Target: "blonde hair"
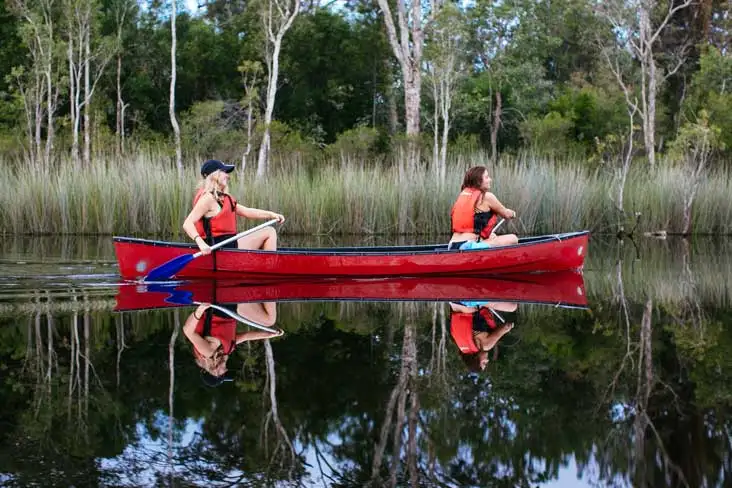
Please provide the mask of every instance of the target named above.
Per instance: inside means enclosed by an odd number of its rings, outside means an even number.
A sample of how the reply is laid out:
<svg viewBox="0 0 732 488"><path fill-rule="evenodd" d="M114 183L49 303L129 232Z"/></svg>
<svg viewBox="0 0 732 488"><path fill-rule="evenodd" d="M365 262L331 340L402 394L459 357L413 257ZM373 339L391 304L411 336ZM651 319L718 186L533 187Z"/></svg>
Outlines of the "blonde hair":
<svg viewBox="0 0 732 488"><path fill-rule="evenodd" d="M224 173L220 169L210 174L206 177L199 183L198 188L202 188L204 192L211 192L218 201L223 194L228 194L228 184L222 186L219 180L220 175Z"/></svg>
<svg viewBox="0 0 732 488"><path fill-rule="evenodd" d="M228 355L224 354L223 349L220 345L211 357L205 357L199 354L195 354L195 360L197 365L206 372L214 376L221 376L224 372L218 372L217 370L221 368L221 366L225 364L228 358Z"/></svg>

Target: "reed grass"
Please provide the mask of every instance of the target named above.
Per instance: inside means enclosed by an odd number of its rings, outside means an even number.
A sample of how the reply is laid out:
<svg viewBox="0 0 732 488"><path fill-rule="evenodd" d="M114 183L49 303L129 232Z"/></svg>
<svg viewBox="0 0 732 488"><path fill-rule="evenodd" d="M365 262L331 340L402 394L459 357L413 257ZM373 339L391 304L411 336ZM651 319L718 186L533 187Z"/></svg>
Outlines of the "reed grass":
<svg viewBox="0 0 732 488"><path fill-rule="evenodd" d="M450 207L459 189L465 169L488 160L484 152L452 155L448 162L447 177L441 182L429 167L418 167L401 176L394 162L335 157L309 161L293 156L291 160L279 160L265 182L255 183L252 167L233 176L230 190L244 205L280 211L289 218L282 232L296 234L447 234L450 224ZM182 221L189 210L201 161L187 161L185 174L180 178L168 155L142 151L121 161L109 156L98 156L89 169L64 160L49 168L34 168L0 160L0 234L63 234L180 236ZM516 210L520 218L504 228L524 235L588 229L596 233L614 233L621 216L613 200L617 186L611 170L589 168L583 161L555 160L525 154L504 158L499 165L490 166L496 194L503 203ZM659 164L655 171L636 166L628 177L625 193L625 214L641 213L639 231L681 232L685 172L670 165ZM700 234L730 234L732 223L730 171L721 169L709 173L699 188L693 210L693 232Z"/></svg>

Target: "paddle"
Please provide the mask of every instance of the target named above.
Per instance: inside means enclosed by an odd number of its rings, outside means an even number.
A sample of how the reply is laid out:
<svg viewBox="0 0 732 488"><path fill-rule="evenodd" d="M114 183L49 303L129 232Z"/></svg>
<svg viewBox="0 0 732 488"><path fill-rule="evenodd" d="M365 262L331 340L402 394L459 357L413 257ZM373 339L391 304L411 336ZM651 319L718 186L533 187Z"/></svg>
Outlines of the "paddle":
<svg viewBox="0 0 732 488"><path fill-rule="evenodd" d="M242 316L224 307L214 304L207 304L212 308L220 312L225 314L234 319L246 325L268 332L276 333L282 329L262 325L245 318ZM192 304L197 306L202 305L202 303L193 301Z"/></svg>
<svg viewBox="0 0 732 488"><path fill-rule="evenodd" d="M176 257L167 262L152 269L142 281L165 281L170 279L184 268L188 263L204 254L200 251L194 254L188 254ZM277 219L273 219L264 223L240 233L212 246L211 249L213 251L224 246L229 243L237 240L240 238L253 233L277 222Z"/></svg>
<svg viewBox="0 0 732 488"><path fill-rule="evenodd" d="M495 233L501 226L506 220L505 218L502 218L496 225L492 230L492 233Z"/></svg>
<svg viewBox="0 0 732 488"><path fill-rule="evenodd" d="M147 291L167 293L170 295L165 300L165 302L183 306L192 305L199 306L205 304L192 299L193 295L190 291L175 289L180 285L152 284L148 286ZM213 303L207 303L211 307L246 325L269 332L275 332L279 329L262 325L245 318L237 313Z"/></svg>

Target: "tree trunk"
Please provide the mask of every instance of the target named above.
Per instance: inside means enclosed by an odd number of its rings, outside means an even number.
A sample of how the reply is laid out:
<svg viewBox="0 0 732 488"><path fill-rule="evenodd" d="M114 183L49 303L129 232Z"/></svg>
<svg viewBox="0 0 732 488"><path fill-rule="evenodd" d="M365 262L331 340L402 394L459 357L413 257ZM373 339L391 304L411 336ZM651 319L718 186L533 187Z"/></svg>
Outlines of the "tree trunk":
<svg viewBox="0 0 732 488"><path fill-rule="evenodd" d="M270 153L270 130L275 100L278 87L279 59L282 41L286 33L292 25L300 10L300 0L294 0L292 8L282 0L269 0L268 9L264 11L265 27L267 31L267 42L271 43L272 51L271 56L267 59L268 79L264 120L264 133L258 156L256 180L261 180L267 175Z"/></svg>
<svg viewBox="0 0 732 488"><path fill-rule="evenodd" d="M439 122L440 118L439 95L439 89L435 74L435 70L434 66L431 66L430 78L432 79L432 95L434 103L433 115L433 119L432 123L433 127L433 158L432 162L435 174L435 176L439 178L440 171L439 167L440 149L439 145L440 137L440 126Z"/></svg>
<svg viewBox="0 0 732 488"><path fill-rule="evenodd" d="M247 140L245 150L242 155L241 168L242 173L246 168L248 162L248 158L251 152L252 148L253 115L252 114L253 107L253 103L251 95L247 94L248 101L247 114Z"/></svg>
<svg viewBox="0 0 732 488"><path fill-rule="evenodd" d="M88 26L85 37L84 48L84 119L83 130L84 134L83 161L83 165L88 168L90 165L91 134L90 107L91 102L90 69L91 60L90 45L90 26Z"/></svg>
<svg viewBox="0 0 732 488"><path fill-rule="evenodd" d="M70 122L72 135L71 148L71 153L72 161L77 165L79 161L79 107L79 97L77 83L77 67L74 58L74 43L73 34L69 34L67 54L68 55L69 75L69 88Z"/></svg>
<svg viewBox="0 0 732 488"><path fill-rule="evenodd" d="M176 27L177 11L176 0L171 1L171 74L169 96L169 114L174 134L174 139L176 159L176 166L180 177L183 177L182 153L181 144L180 129L175 112L175 92L177 73L176 62L177 40Z"/></svg>
<svg viewBox="0 0 732 488"><path fill-rule="evenodd" d="M116 103L116 135L115 139L116 145L116 154L119 159L122 154L122 108L123 104L121 92L121 68L122 62L121 57L121 53L117 53L116 85L117 98Z"/></svg>
<svg viewBox="0 0 732 488"><path fill-rule="evenodd" d="M499 89L497 90L495 96L496 105L494 111L490 137L491 143L491 160L494 165L497 161L497 146L498 132L502 123L502 95Z"/></svg>
<svg viewBox="0 0 732 488"><path fill-rule="evenodd" d="M43 94L40 88L37 90L38 95L36 98L35 121L35 139L34 143L35 147L35 160L36 164L40 164L43 160L42 140L43 108L42 104ZM39 75L36 75L36 79L35 83L37 87L41 87L43 83Z"/></svg>
<svg viewBox="0 0 732 488"><path fill-rule="evenodd" d="M272 120L273 110L276 97L279 69L279 57L282 39L278 36L273 41L273 51L270 59L268 63L268 79L265 110L264 117L264 132L258 155L258 160L256 176L256 180L261 180L266 176L268 169L270 146L270 128Z"/></svg>
<svg viewBox="0 0 732 488"><path fill-rule="evenodd" d="M53 151L54 134L55 96L53 88L53 58L49 56L47 67L46 78L47 87L46 88L47 103L46 112L47 117L46 128L46 139L45 156L44 161L46 165L50 165ZM54 41L50 32L49 34L50 40L49 38L50 45L53 45Z"/></svg>

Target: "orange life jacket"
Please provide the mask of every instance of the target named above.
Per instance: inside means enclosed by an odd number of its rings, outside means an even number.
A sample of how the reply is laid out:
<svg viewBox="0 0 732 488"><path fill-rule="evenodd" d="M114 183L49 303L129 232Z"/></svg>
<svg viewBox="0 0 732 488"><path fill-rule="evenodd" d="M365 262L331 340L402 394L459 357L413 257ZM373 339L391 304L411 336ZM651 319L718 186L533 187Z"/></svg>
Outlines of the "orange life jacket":
<svg viewBox="0 0 732 488"><path fill-rule="evenodd" d="M490 211L483 212L476 209L477 204L483 193L481 190L473 188L465 188L459 194L453 206L451 211L452 231L462 233L475 233L482 239L489 238L493 229L496 225L498 221L498 215Z"/></svg>
<svg viewBox="0 0 732 488"><path fill-rule="evenodd" d="M475 342L473 332L475 330L483 331L488 330L493 330L497 327L495 321L489 309L485 308L481 308L477 311L472 313L451 312L450 330L451 336L458 347L463 354L471 354L479 352L479 348Z"/></svg>
<svg viewBox="0 0 732 488"><path fill-rule="evenodd" d="M228 194L224 194L224 201L220 211L216 216L209 218L204 217L195 223L197 231L211 245L211 238L226 235L232 235L237 233L236 216L236 200ZM203 189L199 189L192 200L194 206L203 194Z"/></svg>

